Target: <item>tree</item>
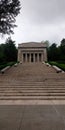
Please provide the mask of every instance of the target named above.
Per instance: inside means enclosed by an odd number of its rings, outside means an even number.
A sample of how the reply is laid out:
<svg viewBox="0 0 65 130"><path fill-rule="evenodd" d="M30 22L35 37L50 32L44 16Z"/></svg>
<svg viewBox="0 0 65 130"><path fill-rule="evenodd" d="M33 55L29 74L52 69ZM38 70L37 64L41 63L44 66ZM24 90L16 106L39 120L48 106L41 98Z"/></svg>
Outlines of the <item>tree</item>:
<svg viewBox="0 0 65 130"><path fill-rule="evenodd" d="M5 57L4 52L5 44L0 44L0 64L4 63L5 61Z"/></svg>
<svg viewBox="0 0 65 130"><path fill-rule="evenodd" d="M65 39L62 39L60 46L61 54L61 59L64 60L65 60Z"/></svg>
<svg viewBox="0 0 65 130"><path fill-rule="evenodd" d="M55 61L59 59L58 54L58 49L56 43L53 43L48 49L48 60L53 61Z"/></svg>
<svg viewBox="0 0 65 130"><path fill-rule="evenodd" d="M15 45L15 41L13 41L10 37L6 40L5 44L0 44L0 64L7 63L8 62L17 61L17 49Z"/></svg>
<svg viewBox="0 0 65 130"><path fill-rule="evenodd" d="M64 37L61 41L61 46L65 46L65 40Z"/></svg>
<svg viewBox="0 0 65 130"><path fill-rule="evenodd" d="M8 34L13 33L13 28L17 26L14 24L16 20L15 21L16 16L20 13L20 1L18 0L0 0L0 33L3 34Z"/></svg>
<svg viewBox="0 0 65 130"><path fill-rule="evenodd" d="M47 45L47 49L49 47L50 43L47 39L46 41L43 42Z"/></svg>
<svg viewBox="0 0 65 130"><path fill-rule="evenodd" d="M4 52L5 58L7 62L16 61L17 61L17 50L15 45L15 41L11 41L13 40L9 37L6 41L5 44Z"/></svg>

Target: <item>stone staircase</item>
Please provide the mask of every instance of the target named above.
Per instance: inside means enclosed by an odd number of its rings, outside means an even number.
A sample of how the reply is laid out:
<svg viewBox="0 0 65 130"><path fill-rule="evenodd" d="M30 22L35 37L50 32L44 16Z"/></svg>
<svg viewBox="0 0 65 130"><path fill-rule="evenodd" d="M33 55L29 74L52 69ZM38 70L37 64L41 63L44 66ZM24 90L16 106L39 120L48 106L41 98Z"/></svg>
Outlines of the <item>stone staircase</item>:
<svg viewBox="0 0 65 130"><path fill-rule="evenodd" d="M51 67L46 66L45 64L39 63L22 63L24 64L20 64L16 67L13 66L11 69L7 70L4 74L0 74L0 100L65 100L65 73L56 73L56 71Z"/></svg>

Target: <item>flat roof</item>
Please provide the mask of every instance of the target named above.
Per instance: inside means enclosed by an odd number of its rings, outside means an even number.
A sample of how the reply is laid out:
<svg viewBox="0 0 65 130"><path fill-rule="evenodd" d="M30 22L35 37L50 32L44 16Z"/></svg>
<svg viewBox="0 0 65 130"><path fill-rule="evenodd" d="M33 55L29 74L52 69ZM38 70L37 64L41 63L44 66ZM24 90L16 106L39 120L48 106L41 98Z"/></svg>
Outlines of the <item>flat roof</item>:
<svg viewBox="0 0 65 130"><path fill-rule="evenodd" d="M28 43L24 43L18 44L18 47L27 47L25 48L30 47L47 47L47 44L46 43L38 42L26 42Z"/></svg>

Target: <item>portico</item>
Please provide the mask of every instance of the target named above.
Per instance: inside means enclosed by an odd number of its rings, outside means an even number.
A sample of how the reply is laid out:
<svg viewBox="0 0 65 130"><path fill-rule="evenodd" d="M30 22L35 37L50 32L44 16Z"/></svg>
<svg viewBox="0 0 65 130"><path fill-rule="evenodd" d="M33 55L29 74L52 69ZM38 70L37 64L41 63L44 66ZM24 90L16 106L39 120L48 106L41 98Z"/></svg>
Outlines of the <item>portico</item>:
<svg viewBox="0 0 65 130"><path fill-rule="evenodd" d="M30 53L23 53L22 56L22 62L42 62L43 60L43 53L35 53L37 52L33 53L34 52Z"/></svg>
<svg viewBox="0 0 65 130"><path fill-rule="evenodd" d="M46 46L44 43L36 43L32 42L34 43L27 43L19 44L18 49L18 61L21 62L40 62L47 61L47 57Z"/></svg>

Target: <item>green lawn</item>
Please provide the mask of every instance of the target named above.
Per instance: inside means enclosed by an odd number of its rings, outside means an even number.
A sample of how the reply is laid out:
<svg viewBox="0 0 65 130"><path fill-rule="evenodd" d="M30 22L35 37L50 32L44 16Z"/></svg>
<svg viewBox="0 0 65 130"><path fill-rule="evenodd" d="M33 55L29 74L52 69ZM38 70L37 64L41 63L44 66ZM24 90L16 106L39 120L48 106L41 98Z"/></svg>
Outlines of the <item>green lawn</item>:
<svg viewBox="0 0 65 130"><path fill-rule="evenodd" d="M54 65L60 68L65 71L65 63L51 62L52 61L48 62L50 65Z"/></svg>
<svg viewBox="0 0 65 130"><path fill-rule="evenodd" d="M0 64L0 70L6 67L7 66L11 66L15 64L17 62L7 62L9 63Z"/></svg>

